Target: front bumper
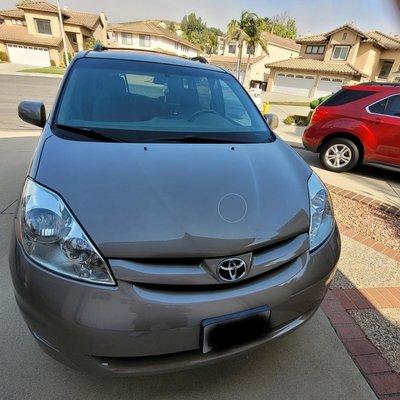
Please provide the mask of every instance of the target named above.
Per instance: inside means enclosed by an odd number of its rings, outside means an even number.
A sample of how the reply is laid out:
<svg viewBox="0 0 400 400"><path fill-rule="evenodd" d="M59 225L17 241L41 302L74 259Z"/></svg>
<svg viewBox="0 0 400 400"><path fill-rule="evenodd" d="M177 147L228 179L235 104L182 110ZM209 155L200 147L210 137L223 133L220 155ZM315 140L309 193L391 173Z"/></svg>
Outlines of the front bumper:
<svg viewBox="0 0 400 400"><path fill-rule="evenodd" d="M10 255L10 266L15 289L16 299L26 323L41 346L51 356L72 367L94 373L122 376L150 374L181 369L220 360L238 354L255 346L283 335L299 327L313 314L320 304L333 277L340 252L340 239L336 227L328 240L313 253L306 252L296 259L255 279L231 287L191 290L172 289L163 287L150 287L120 280L117 287L104 287L71 280L57 275L43 269L27 258L19 244L13 239ZM259 340L221 352L203 354L200 349L200 326L202 320L257 307L267 304L271 310L268 335Z"/></svg>

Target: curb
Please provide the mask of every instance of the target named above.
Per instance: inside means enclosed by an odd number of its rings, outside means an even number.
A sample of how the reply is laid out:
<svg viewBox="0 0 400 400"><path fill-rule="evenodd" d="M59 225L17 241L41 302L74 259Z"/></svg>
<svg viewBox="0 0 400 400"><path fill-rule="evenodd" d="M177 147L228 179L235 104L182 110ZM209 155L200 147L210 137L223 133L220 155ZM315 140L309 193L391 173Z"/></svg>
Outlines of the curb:
<svg viewBox="0 0 400 400"><path fill-rule="evenodd" d="M400 215L400 206L396 206L379 200L377 200L371 197L365 196L355 192L343 189L339 187L326 183L327 188L333 193L337 194L342 196L365 204L370 205L380 210L396 215L394 216Z"/></svg>
<svg viewBox="0 0 400 400"><path fill-rule="evenodd" d="M41 73L37 73L17 72L8 72L6 73L0 73L0 75L7 76L21 76L38 77L57 78L61 79L65 75L51 74Z"/></svg>
<svg viewBox="0 0 400 400"><path fill-rule="evenodd" d="M393 371L391 367L382 356L379 350L373 345L348 311L355 309L377 309L376 304L370 304L367 302L363 305L352 303L352 299L346 293L344 289L329 289L327 294L321 305L321 307L331 324L339 338L362 374L365 378L379 399L398 399L400 396L400 375ZM393 290L389 293L397 293L397 297L396 301L400 304L400 288L381 288L379 289ZM359 296L359 301L364 299L364 293L360 293L357 289L353 289L354 293Z"/></svg>

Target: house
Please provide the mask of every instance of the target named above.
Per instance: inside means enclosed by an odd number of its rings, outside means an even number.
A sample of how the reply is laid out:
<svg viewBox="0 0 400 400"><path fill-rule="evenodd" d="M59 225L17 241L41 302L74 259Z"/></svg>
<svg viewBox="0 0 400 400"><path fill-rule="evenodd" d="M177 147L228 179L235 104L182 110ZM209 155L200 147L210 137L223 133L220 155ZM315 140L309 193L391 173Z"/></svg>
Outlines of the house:
<svg viewBox="0 0 400 400"><path fill-rule="evenodd" d="M7 10L0 10L1 23L0 24L0 52L6 52L10 62L42 66L54 65L59 66L64 63L64 49L62 41L61 27L57 5L46 1L32 1L18 4L15 9ZM65 35L67 51L71 55L84 49L87 42L93 39L105 43L107 39L106 32L107 21L103 13L95 14L73 11L62 9L61 11Z"/></svg>
<svg viewBox="0 0 400 400"><path fill-rule="evenodd" d="M268 32L262 32L262 38L267 46L268 54L258 44L255 48L248 46L246 42L243 43L241 67L240 72L240 80L245 87L258 87L265 91L270 71L265 69L266 62L272 62L298 56L300 51L300 45L296 44L294 40L278 36ZM230 41L222 37L218 37L217 54L208 56L208 61L225 69L236 75L237 63L239 52L239 47L237 41Z"/></svg>
<svg viewBox="0 0 400 400"><path fill-rule="evenodd" d="M399 79L398 71L400 67L400 39L377 31L363 32L351 24L346 24L329 32L322 34L297 38L296 42L301 45L300 56L266 64L265 67L271 70L267 91L297 95L309 98L316 98L334 93L345 84L354 84L365 81L386 81L391 82Z"/></svg>
<svg viewBox="0 0 400 400"><path fill-rule="evenodd" d="M155 51L191 58L197 56L200 51L199 47L165 28L165 24L153 21L139 21L135 22L122 24L108 24L108 46L127 49L137 49Z"/></svg>

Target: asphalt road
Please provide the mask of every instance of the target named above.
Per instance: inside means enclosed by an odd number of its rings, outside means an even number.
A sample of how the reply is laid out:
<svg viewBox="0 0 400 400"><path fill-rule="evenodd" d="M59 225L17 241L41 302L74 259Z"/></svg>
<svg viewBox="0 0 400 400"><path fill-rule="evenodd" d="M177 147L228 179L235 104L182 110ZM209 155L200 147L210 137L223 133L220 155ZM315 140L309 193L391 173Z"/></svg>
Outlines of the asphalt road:
<svg viewBox="0 0 400 400"><path fill-rule="evenodd" d="M129 379L98 379L69 369L43 354L32 338L19 313L14 299L8 266L8 243L14 216L15 203L38 137L14 137L0 136L0 399L41 399L153 399L230 399L305 399L309 400L332 399L377 399L333 330L325 315L320 311L303 327L285 338L263 346L243 357L214 365L193 370L158 376Z"/></svg>
<svg viewBox="0 0 400 400"><path fill-rule="evenodd" d="M17 110L19 102L23 100L29 100L40 101L45 104L47 112L51 110L61 79L57 78L36 77L9 75L0 75L0 131L15 130L32 130L32 125L26 124L18 117Z"/></svg>

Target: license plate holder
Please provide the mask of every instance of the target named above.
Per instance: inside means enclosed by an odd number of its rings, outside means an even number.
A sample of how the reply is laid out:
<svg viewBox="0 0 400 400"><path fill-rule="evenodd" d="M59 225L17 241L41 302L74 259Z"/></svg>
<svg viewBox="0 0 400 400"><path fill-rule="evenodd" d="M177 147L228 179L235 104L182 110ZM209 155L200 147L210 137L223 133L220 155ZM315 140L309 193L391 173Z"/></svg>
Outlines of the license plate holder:
<svg viewBox="0 0 400 400"><path fill-rule="evenodd" d="M246 343L261 338L266 335L271 311L267 305L239 312L211 318L203 320L201 324L201 334L200 345L204 354L213 351L222 351L238 345Z"/></svg>

